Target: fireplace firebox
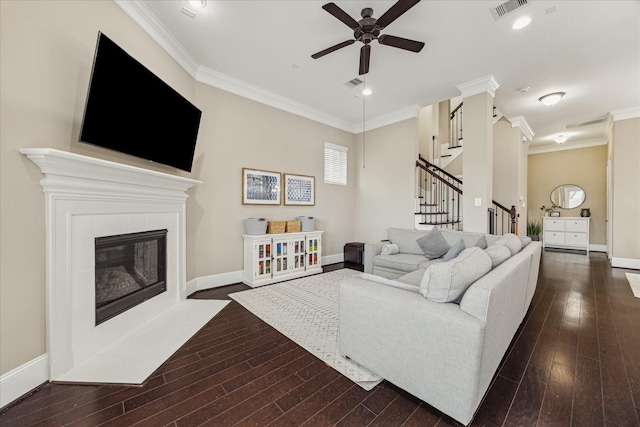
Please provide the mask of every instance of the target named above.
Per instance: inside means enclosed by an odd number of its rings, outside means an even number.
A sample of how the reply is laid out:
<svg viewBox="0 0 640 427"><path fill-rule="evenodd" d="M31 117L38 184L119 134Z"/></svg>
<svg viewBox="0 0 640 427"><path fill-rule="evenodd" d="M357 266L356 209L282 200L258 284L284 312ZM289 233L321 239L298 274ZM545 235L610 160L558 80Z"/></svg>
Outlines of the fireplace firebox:
<svg viewBox="0 0 640 427"><path fill-rule="evenodd" d="M166 243L167 229L157 230L95 238L95 324L97 325L145 301L166 291Z"/></svg>

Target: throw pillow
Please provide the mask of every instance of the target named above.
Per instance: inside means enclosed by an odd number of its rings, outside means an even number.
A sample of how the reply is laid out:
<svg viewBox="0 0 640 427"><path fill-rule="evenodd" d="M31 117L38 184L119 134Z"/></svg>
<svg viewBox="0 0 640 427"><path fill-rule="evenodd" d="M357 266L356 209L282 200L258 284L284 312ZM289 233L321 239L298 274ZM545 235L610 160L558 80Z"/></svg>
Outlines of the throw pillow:
<svg viewBox="0 0 640 427"><path fill-rule="evenodd" d="M486 236L483 236L476 242L475 247L478 247L482 249L486 249L488 245L487 244Z"/></svg>
<svg viewBox="0 0 640 427"><path fill-rule="evenodd" d="M422 237L417 239L416 241L428 259L434 259L439 258L446 254L450 248L450 246L435 226Z"/></svg>
<svg viewBox="0 0 640 427"><path fill-rule="evenodd" d="M443 262L446 262L451 260L455 258L465 249L465 244L464 242L461 238L459 241L452 246L444 256L443 258Z"/></svg>
<svg viewBox="0 0 640 427"><path fill-rule="evenodd" d="M481 248L473 247L462 251L459 256L448 262L444 262L432 265L426 270L420 285L420 293L426 298L435 302L450 302L457 301L472 284L481 277L491 270L491 260L487 254Z"/></svg>
<svg viewBox="0 0 640 427"><path fill-rule="evenodd" d="M489 247L484 251L490 256L492 265L491 266L492 269L496 267L506 260L511 257L511 253L506 245L493 245Z"/></svg>
<svg viewBox="0 0 640 427"><path fill-rule="evenodd" d="M381 250L381 254L384 255L391 255L398 254L399 252L399 248L397 244L386 244L382 246Z"/></svg>
<svg viewBox="0 0 640 427"><path fill-rule="evenodd" d="M507 233L497 240L493 245L502 245L506 246L509 250L512 256L518 253L522 248L522 243L520 239L516 235L511 233Z"/></svg>

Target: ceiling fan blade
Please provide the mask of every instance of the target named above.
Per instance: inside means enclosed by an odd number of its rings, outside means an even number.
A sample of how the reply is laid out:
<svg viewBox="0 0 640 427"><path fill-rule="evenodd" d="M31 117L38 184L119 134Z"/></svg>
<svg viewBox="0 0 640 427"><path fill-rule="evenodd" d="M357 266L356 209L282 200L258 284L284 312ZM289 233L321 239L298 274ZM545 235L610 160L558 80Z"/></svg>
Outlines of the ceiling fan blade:
<svg viewBox="0 0 640 427"><path fill-rule="evenodd" d="M351 39L353 40L348 40L340 43L328 48L316 53L310 56L314 59L317 59L325 55L352 44L355 43L355 39Z"/></svg>
<svg viewBox="0 0 640 427"><path fill-rule="evenodd" d="M340 21L341 21L354 30L360 28L360 24L354 19L350 16L334 3L328 3L321 7Z"/></svg>
<svg viewBox="0 0 640 427"><path fill-rule="evenodd" d="M424 47L425 43L417 41L390 35L382 35L378 37L378 42L381 44L398 48L414 52L420 52L423 47Z"/></svg>
<svg viewBox="0 0 640 427"><path fill-rule="evenodd" d="M368 43L361 48L360 61L359 75L363 75L368 73L369 69L370 59L370 51L371 47Z"/></svg>
<svg viewBox="0 0 640 427"><path fill-rule="evenodd" d="M390 24L415 5L421 1L419 0L399 0L381 16L377 20L376 24L382 29Z"/></svg>

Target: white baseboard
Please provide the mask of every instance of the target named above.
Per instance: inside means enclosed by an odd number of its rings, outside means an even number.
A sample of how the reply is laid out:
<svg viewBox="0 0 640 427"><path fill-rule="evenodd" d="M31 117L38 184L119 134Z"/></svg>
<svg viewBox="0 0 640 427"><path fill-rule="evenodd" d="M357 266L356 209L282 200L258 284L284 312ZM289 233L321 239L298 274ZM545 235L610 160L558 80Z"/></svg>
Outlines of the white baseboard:
<svg viewBox="0 0 640 427"><path fill-rule="evenodd" d="M630 259L626 258L612 257L611 259L611 263L612 267L624 268L633 269L640 269L640 259Z"/></svg>
<svg viewBox="0 0 640 427"><path fill-rule="evenodd" d="M49 381L49 363L47 354L44 354L0 376L0 410L17 399L44 383Z"/></svg>
<svg viewBox="0 0 640 427"><path fill-rule="evenodd" d="M321 261L322 265L328 265L343 262L344 260L344 254L342 253L337 253L339 254L329 255L323 255Z"/></svg>
<svg viewBox="0 0 640 427"><path fill-rule="evenodd" d="M589 247L590 251L595 252L605 252L606 254L607 249L606 245L596 244L590 244Z"/></svg>
<svg viewBox="0 0 640 427"><path fill-rule="evenodd" d="M229 272L195 278L187 282L187 296L197 291L219 287L242 282L243 277L243 273L242 269L237 271ZM343 252L338 254L322 256L321 261L322 265L326 265L343 262L344 258Z"/></svg>

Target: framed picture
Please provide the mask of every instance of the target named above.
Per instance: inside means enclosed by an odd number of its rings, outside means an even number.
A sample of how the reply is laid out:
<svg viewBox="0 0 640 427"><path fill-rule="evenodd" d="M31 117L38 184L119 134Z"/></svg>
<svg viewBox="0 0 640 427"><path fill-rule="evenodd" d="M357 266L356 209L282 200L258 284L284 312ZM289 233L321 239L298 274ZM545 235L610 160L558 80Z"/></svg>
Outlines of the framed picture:
<svg viewBox="0 0 640 427"><path fill-rule="evenodd" d="M311 206L315 205L315 178L311 176L284 174L284 205L296 205Z"/></svg>
<svg viewBox="0 0 640 427"><path fill-rule="evenodd" d="M560 212L558 211L551 211L550 214L551 217L560 217Z"/></svg>
<svg viewBox="0 0 640 427"><path fill-rule="evenodd" d="M243 168L242 171L242 204L251 205L249 204L262 205L281 205L281 173L275 172Z"/></svg>

